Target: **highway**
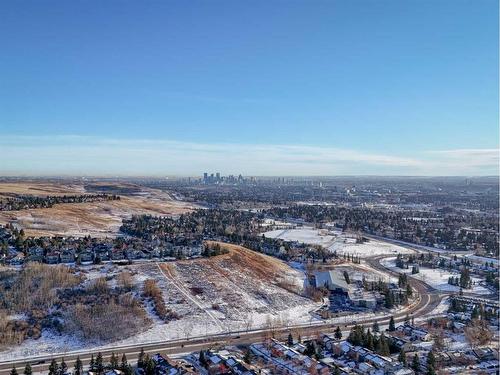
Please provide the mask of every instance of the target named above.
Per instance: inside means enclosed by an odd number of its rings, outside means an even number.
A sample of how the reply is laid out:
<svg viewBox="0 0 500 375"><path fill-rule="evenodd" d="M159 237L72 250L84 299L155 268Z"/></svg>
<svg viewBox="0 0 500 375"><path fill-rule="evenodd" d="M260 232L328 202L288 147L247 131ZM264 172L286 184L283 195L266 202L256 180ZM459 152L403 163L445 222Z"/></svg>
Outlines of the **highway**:
<svg viewBox="0 0 500 375"><path fill-rule="evenodd" d="M135 363L141 347L148 353L162 353L168 355L172 355L193 352L220 344L242 345L261 341L270 336L270 330L257 329L253 330L218 334L202 337L196 337L188 339L129 345L100 350L105 362L109 360L113 352L120 357L124 352L130 363ZM91 355L95 357L98 351L83 350L19 359L0 363L0 375L8 375L14 365L21 372L27 362L31 364L34 372L47 372L51 360L54 356L59 363L63 355L69 369L73 367L75 359L79 356L85 367L89 363ZM407 316L422 316L432 312L447 294L443 293L438 293L435 289L421 281L409 278L410 285L419 293L416 301L397 312L393 315L397 323L405 320ZM285 339L290 331L300 335L304 338L315 335L319 332L330 332L338 326L346 333L354 324L361 324L365 326L370 326L376 321L382 326L388 324L391 315L387 315L355 321L345 324L333 323L307 324L297 325L273 329L274 338ZM388 255L365 259L366 263L377 270L397 276L396 272L386 269L379 261Z"/></svg>

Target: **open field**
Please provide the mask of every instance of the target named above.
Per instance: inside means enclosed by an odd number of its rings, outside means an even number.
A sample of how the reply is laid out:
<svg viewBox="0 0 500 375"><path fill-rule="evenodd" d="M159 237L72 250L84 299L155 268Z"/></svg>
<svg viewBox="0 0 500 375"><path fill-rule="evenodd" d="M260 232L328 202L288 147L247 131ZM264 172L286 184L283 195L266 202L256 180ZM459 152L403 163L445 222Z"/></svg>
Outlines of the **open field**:
<svg viewBox="0 0 500 375"><path fill-rule="evenodd" d="M9 194L32 195L42 197L50 195L54 196L57 195L84 194L85 190L83 184L63 183L39 182L0 182L0 196L8 196Z"/></svg>
<svg viewBox="0 0 500 375"><path fill-rule="evenodd" d="M439 291L450 292L454 292L458 293L461 287L448 284L448 280L450 276L457 277L461 274L457 272L437 268L433 269L425 267L419 267L420 272L416 274L411 274L411 269L401 269L396 266L396 257L390 257L381 261L381 264L390 269L401 273L405 273L414 278L421 280ZM465 289L464 292L468 292L479 295L483 295L492 293L485 286L480 285L481 279L477 277L471 277L474 286L470 289Z"/></svg>
<svg viewBox="0 0 500 375"><path fill-rule="evenodd" d="M63 330L61 335L49 329L43 329L39 339L29 339L0 353L0 359L23 357L82 349L103 348L121 345L137 344L167 340L185 339L195 336L256 328L265 328L281 325L307 323L311 321L310 311L315 310L320 305L300 295L304 278L304 274L273 258L236 246L228 245L229 253L214 257L165 263L153 262L143 262L121 267L113 264L85 266L78 268L76 274L83 278L83 288L90 288L96 281L105 277L110 290L121 285L120 276L124 271L132 276L132 294L141 299L146 316L144 318L151 324L145 324L142 330L128 337L100 343L95 340L85 339L80 335L72 335ZM151 301L142 297L144 282L151 279L155 280L161 292L166 308L175 313L175 318L166 322L159 318Z"/></svg>
<svg viewBox="0 0 500 375"><path fill-rule="evenodd" d="M184 202L175 200L168 194L158 190L144 188L129 184L117 184L111 187L120 192L132 192L127 195L120 195L121 200L97 202L57 204L50 208L42 208L0 212L0 225L10 222L18 225L24 229L27 235L34 236L52 235L77 236L91 235L97 237L114 236L121 224L122 219L135 214L170 215L175 215L191 210L193 206ZM12 194L27 194L39 196L73 194L87 194L99 192L99 185L93 185L89 192L83 184L69 184L28 182L24 183L0 183L0 197L6 197ZM102 186L102 192L114 193L108 184Z"/></svg>
<svg viewBox="0 0 500 375"><path fill-rule="evenodd" d="M375 240L371 240L361 243L356 243L356 239L349 235L336 230L334 231L323 229L316 229L312 227L301 227L303 228L266 231L263 235L270 238L279 238L288 241L296 241L302 243L321 246L327 248L332 252L336 251L338 255L347 254L358 256L361 258L370 257L378 255L402 254L414 252L413 251L397 245Z"/></svg>

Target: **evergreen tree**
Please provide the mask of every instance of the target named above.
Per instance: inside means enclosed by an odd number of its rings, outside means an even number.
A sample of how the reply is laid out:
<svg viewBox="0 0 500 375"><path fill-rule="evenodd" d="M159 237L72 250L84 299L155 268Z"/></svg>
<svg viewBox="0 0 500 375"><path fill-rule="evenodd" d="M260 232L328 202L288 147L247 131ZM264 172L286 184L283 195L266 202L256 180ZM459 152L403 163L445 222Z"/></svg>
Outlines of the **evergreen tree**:
<svg viewBox="0 0 500 375"><path fill-rule="evenodd" d="M251 351L247 349L245 352L244 358L243 359L245 363L250 364L251 362Z"/></svg>
<svg viewBox="0 0 500 375"><path fill-rule="evenodd" d="M403 348L402 348L398 356L398 361L402 363L405 367L407 366L407 362L405 352Z"/></svg>
<svg viewBox="0 0 500 375"><path fill-rule="evenodd" d="M205 355L205 352L202 350L200 350L199 359L199 363L204 367L206 367L207 363Z"/></svg>
<svg viewBox="0 0 500 375"><path fill-rule="evenodd" d="M122 371L124 372L124 375L132 375L134 372L132 366L127 362L125 357L125 366Z"/></svg>
<svg viewBox="0 0 500 375"><path fill-rule="evenodd" d="M24 370L23 374L26 375L32 375L32 368L30 364L31 363L27 363Z"/></svg>
<svg viewBox="0 0 500 375"><path fill-rule="evenodd" d="M144 355L144 350L141 346L141 349L138 357L137 366L139 368L143 368L144 366L144 359L145 353Z"/></svg>
<svg viewBox="0 0 500 375"><path fill-rule="evenodd" d="M129 367L126 355L127 354L123 353L121 359L121 363L119 369L123 371L127 371L125 370Z"/></svg>
<svg viewBox="0 0 500 375"><path fill-rule="evenodd" d="M293 339L293 337L291 333L288 334L287 343L290 347L291 346L294 344Z"/></svg>
<svg viewBox="0 0 500 375"><path fill-rule="evenodd" d="M380 348L380 341L377 336L374 336L373 341L373 348L374 348L373 350L377 353L379 352Z"/></svg>
<svg viewBox="0 0 500 375"><path fill-rule="evenodd" d="M113 369L118 369L118 360L113 351L112 354L110 358L110 368Z"/></svg>
<svg viewBox="0 0 500 375"><path fill-rule="evenodd" d="M95 368L96 372L100 375L103 374L104 370L104 366L102 354L101 352L98 352L95 363Z"/></svg>
<svg viewBox="0 0 500 375"><path fill-rule="evenodd" d="M387 291L385 295L385 307L389 309L393 307L394 305L394 300L391 292Z"/></svg>
<svg viewBox="0 0 500 375"><path fill-rule="evenodd" d="M380 332L380 330L379 325L377 321L376 320L373 324L372 328L373 332Z"/></svg>
<svg viewBox="0 0 500 375"><path fill-rule="evenodd" d="M394 317L392 316L391 316L389 324L388 331L392 332L396 330L395 325Z"/></svg>
<svg viewBox="0 0 500 375"><path fill-rule="evenodd" d="M367 332L365 338L365 342L364 346L370 350L372 350L374 349L374 345L373 336L370 331L370 329L367 329Z"/></svg>
<svg viewBox="0 0 500 375"><path fill-rule="evenodd" d="M380 337L379 352L380 355L386 356L390 355L390 351L389 347L388 342L384 334L383 333Z"/></svg>
<svg viewBox="0 0 500 375"><path fill-rule="evenodd" d="M48 375L57 375L58 373L58 366L57 361L53 358L50 365L49 366L49 371Z"/></svg>
<svg viewBox="0 0 500 375"><path fill-rule="evenodd" d="M94 371L95 369L95 361L94 356L92 353L91 358L89 364L89 371Z"/></svg>
<svg viewBox="0 0 500 375"><path fill-rule="evenodd" d="M67 365L64 360L64 358L62 358L61 364L59 368L59 374L63 375L66 374L67 370Z"/></svg>
<svg viewBox="0 0 500 375"><path fill-rule="evenodd" d="M305 355L312 357L315 353L315 349L313 344L312 341L308 341L306 344L306 349L304 351L304 355Z"/></svg>
<svg viewBox="0 0 500 375"><path fill-rule="evenodd" d="M415 372L417 375L420 371L420 361L418 355L419 354L415 354L412 361L412 368Z"/></svg>
<svg viewBox="0 0 500 375"><path fill-rule="evenodd" d="M13 366L10 372L10 375L18 375L18 374L17 370L15 366Z"/></svg>
<svg viewBox="0 0 500 375"><path fill-rule="evenodd" d="M349 275L347 271L344 271L343 274L345 280L347 284L350 284L350 280Z"/></svg>
<svg viewBox="0 0 500 375"><path fill-rule="evenodd" d="M435 356L433 350L431 350L428 354L426 364L427 362L427 375L435 375L435 364L436 366L435 360Z"/></svg>
<svg viewBox="0 0 500 375"><path fill-rule="evenodd" d="M411 284L407 284L406 289L406 296L408 297L412 297L413 293L412 289L410 285Z"/></svg>
<svg viewBox="0 0 500 375"><path fill-rule="evenodd" d="M145 375L154 375L155 373L155 364L153 360L148 356L150 355L146 355L144 360L145 366Z"/></svg>
<svg viewBox="0 0 500 375"><path fill-rule="evenodd" d="M339 326L337 326L336 330L335 328L334 337L338 340L340 340L342 338L342 334L341 330Z"/></svg>
<svg viewBox="0 0 500 375"><path fill-rule="evenodd" d="M74 367L73 375L82 375L83 373L83 365L81 360L79 356L77 356Z"/></svg>

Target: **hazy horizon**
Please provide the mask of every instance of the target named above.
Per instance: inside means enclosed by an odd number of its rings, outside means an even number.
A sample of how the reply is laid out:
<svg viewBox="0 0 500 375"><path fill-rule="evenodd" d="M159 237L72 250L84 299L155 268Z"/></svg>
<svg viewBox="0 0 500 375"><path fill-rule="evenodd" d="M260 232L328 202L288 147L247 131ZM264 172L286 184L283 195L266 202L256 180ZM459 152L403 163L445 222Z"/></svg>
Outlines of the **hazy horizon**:
<svg viewBox="0 0 500 375"><path fill-rule="evenodd" d="M0 38L4 57L0 77L0 148L3 152L0 175L195 175L206 170L217 170L224 174L267 175L499 175L498 86L498 2L490 0L475 2L458 0L365 2L362 7L350 1L281 3L258 1L250 3L222 1L215 4L172 1L162 3L109 1L98 6L90 2L53 1L1 2Z"/></svg>

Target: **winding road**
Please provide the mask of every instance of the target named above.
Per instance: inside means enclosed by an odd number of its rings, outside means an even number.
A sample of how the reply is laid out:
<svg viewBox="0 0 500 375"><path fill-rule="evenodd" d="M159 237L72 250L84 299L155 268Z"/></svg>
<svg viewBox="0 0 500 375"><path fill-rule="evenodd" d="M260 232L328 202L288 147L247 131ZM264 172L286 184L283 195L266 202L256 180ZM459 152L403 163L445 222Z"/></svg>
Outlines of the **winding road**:
<svg viewBox="0 0 500 375"><path fill-rule="evenodd" d="M59 360L63 356L69 368L73 367L75 359L79 356L85 366L89 363L91 355L95 356L99 350L105 361L109 361L112 353L121 355L125 353L128 359L132 363L136 360L141 347L148 353L162 353L168 355L172 355L198 351L219 344L226 344L239 345L262 341L270 334L269 330L262 329L224 333L178 340L163 341L130 345L98 350L85 350L62 353L5 361L0 363L0 375L8 375L14 365L19 371L29 362L33 368L33 372L42 372L47 371L51 360L55 357ZM410 285L419 293L416 301L393 314L395 322L402 322L409 316L419 317L433 312L447 294L439 292L422 281L413 278L409 278ZM382 326L389 324L390 314L378 317L371 317L343 324L335 323L315 323L296 325L273 329L274 336L281 339L285 339L291 330L305 338L314 335L319 331L328 332L340 325L342 331L346 332L356 324L370 326L376 321ZM365 260L368 265L380 271L396 276L399 274L380 265L380 260L388 255L371 257Z"/></svg>

